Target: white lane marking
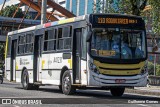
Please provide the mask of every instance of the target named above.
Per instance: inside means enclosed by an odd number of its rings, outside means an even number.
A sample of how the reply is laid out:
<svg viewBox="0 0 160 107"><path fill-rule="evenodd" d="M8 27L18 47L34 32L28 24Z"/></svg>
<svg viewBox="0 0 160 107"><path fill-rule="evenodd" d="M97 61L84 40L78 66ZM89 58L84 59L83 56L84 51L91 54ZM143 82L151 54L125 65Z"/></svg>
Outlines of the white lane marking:
<svg viewBox="0 0 160 107"><path fill-rule="evenodd" d="M151 106L143 104L136 104L144 107L151 107Z"/></svg>
<svg viewBox="0 0 160 107"><path fill-rule="evenodd" d="M15 105L12 106L16 107L20 107L21 106Z"/></svg>
<svg viewBox="0 0 160 107"><path fill-rule="evenodd" d="M160 98L160 96L156 95L151 95L145 94L147 95L136 93L131 93L125 92L124 94L137 95L148 97L155 97Z"/></svg>

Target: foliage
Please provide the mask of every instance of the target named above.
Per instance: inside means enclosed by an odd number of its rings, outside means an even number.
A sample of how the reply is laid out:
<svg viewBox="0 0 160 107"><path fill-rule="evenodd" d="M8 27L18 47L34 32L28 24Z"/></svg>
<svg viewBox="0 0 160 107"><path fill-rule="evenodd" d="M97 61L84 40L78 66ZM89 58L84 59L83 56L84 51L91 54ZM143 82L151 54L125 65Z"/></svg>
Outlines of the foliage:
<svg viewBox="0 0 160 107"><path fill-rule="evenodd" d="M137 15L140 16L142 11L143 11L146 5L148 0L130 0L131 5L132 9L132 13L133 15Z"/></svg>
<svg viewBox="0 0 160 107"><path fill-rule="evenodd" d="M106 6L106 8L105 12L110 13L116 13L127 14L131 14L140 16L141 14L141 13L145 7L147 3L148 0L104 0L107 2L105 8ZM102 11L104 9L101 7L104 7L99 5L103 5L103 0L98 0L95 4L95 5L98 9L98 10Z"/></svg>
<svg viewBox="0 0 160 107"><path fill-rule="evenodd" d="M148 62L148 71L149 75L154 75L154 64L152 62Z"/></svg>
<svg viewBox="0 0 160 107"><path fill-rule="evenodd" d="M13 17L13 15L15 12L18 6L16 5L10 5L12 6L7 6L1 11L0 16L9 17ZM23 13L21 8L18 8L18 10L14 17L15 18L23 18L24 14L25 13ZM31 16L28 14L26 14L25 17L27 19L31 19Z"/></svg>
<svg viewBox="0 0 160 107"><path fill-rule="evenodd" d="M148 62L148 71L149 75L154 75L154 64L152 62ZM160 65L158 64L156 64L156 76L160 76Z"/></svg>
<svg viewBox="0 0 160 107"><path fill-rule="evenodd" d="M130 0L108 0L108 6L109 4L108 9L108 13L114 13L127 14L131 14L132 12L132 10Z"/></svg>
<svg viewBox="0 0 160 107"><path fill-rule="evenodd" d="M8 17L12 17L17 8L17 6L15 5L10 5L12 6L7 6L1 11L0 16ZM22 18L24 14L23 13L21 9L19 8L15 16L15 18Z"/></svg>
<svg viewBox="0 0 160 107"><path fill-rule="evenodd" d="M153 28L152 29L154 33L160 35L160 12L159 14L160 10L160 0L149 0L149 4L150 4L152 9L151 9L152 23Z"/></svg>
<svg viewBox="0 0 160 107"><path fill-rule="evenodd" d="M156 76L160 76L160 65L156 65Z"/></svg>

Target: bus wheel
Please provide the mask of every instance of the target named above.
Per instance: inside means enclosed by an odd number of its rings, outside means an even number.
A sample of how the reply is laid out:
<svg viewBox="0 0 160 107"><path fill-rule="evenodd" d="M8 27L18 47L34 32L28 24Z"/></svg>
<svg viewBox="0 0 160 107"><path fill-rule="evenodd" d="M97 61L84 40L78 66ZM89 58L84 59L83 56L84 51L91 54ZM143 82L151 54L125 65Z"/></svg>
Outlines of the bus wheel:
<svg viewBox="0 0 160 107"><path fill-rule="evenodd" d="M0 84L4 83L3 82L3 78L4 77L0 76Z"/></svg>
<svg viewBox="0 0 160 107"><path fill-rule="evenodd" d="M37 90L39 89L39 85L34 85L33 84L32 89Z"/></svg>
<svg viewBox="0 0 160 107"><path fill-rule="evenodd" d="M110 89L112 95L115 96L122 96L124 92L125 88L126 87L115 87Z"/></svg>
<svg viewBox="0 0 160 107"><path fill-rule="evenodd" d="M21 80L23 88L23 89L28 90L32 89L33 87L33 85L29 83L29 77L27 69L26 68L23 72L22 76L22 80Z"/></svg>
<svg viewBox="0 0 160 107"><path fill-rule="evenodd" d="M65 95L69 95L74 93L75 91L75 87L71 85L71 81L70 70L69 72L68 70L64 72L62 79L62 91Z"/></svg>

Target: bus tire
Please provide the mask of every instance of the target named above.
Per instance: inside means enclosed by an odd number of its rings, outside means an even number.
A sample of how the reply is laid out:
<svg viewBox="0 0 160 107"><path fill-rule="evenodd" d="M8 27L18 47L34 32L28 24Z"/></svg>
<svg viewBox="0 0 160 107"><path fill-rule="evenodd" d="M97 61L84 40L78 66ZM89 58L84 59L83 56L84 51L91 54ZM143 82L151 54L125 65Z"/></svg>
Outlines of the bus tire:
<svg viewBox="0 0 160 107"><path fill-rule="evenodd" d="M3 82L3 78L4 77L0 76L0 84L4 83Z"/></svg>
<svg viewBox="0 0 160 107"><path fill-rule="evenodd" d="M29 77L27 69L25 69L22 74L22 81L21 79L22 83L23 89L28 90L32 89L33 87L33 85L29 83Z"/></svg>
<svg viewBox="0 0 160 107"><path fill-rule="evenodd" d="M33 84L32 89L37 90L39 89L39 85L34 85Z"/></svg>
<svg viewBox="0 0 160 107"><path fill-rule="evenodd" d="M68 70L66 70L63 75L62 78L62 91L65 95L69 95L74 94L74 93L76 89L75 88L71 83L72 80L71 79L70 71Z"/></svg>
<svg viewBox="0 0 160 107"><path fill-rule="evenodd" d="M110 91L113 97L114 96L118 96L116 97L120 96L118 97L122 96L125 90L125 87L114 87L110 89Z"/></svg>

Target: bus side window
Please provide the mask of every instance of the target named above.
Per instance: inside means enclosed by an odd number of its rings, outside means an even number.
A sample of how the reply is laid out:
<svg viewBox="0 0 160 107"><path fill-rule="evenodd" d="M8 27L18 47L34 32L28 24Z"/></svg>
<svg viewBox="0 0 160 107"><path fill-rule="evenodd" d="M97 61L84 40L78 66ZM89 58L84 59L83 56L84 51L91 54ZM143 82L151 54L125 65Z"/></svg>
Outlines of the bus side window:
<svg viewBox="0 0 160 107"><path fill-rule="evenodd" d="M57 46L58 44L57 49L59 50L63 49L63 40L62 36L63 38L62 34L63 30L62 28L58 28L58 42Z"/></svg>
<svg viewBox="0 0 160 107"><path fill-rule="evenodd" d="M7 55L10 55L11 53L11 37L8 37L8 42L7 51Z"/></svg>
<svg viewBox="0 0 160 107"><path fill-rule="evenodd" d="M48 40L47 42L48 38L48 31L45 31L44 40L44 49L42 50L47 51L47 50L48 44L47 46Z"/></svg>
<svg viewBox="0 0 160 107"><path fill-rule="evenodd" d="M32 53L33 51L33 34L29 33L31 34L26 34L26 43L25 46L26 44L25 49L25 53Z"/></svg>
<svg viewBox="0 0 160 107"><path fill-rule="evenodd" d="M87 32L88 34L87 29L83 29L82 37L81 42L81 49L82 49L81 53L81 57L84 59L86 59L87 55L87 44L86 40L87 34Z"/></svg>
<svg viewBox="0 0 160 107"><path fill-rule="evenodd" d="M46 31L45 30L44 44L44 51L47 51L56 50L56 31L57 33L56 29L51 29Z"/></svg>
<svg viewBox="0 0 160 107"><path fill-rule="evenodd" d="M57 47L58 50L67 49L71 49L71 44L72 30L72 26L66 26L62 28L58 28L58 34Z"/></svg>
<svg viewBox="0 0 160 107"><path fill-rule="evenodd" d="M71 49L71 42L72 30L72 26L68 26L64 28L63 36L64 44L64 49Z"/></svg>
<svg viewBox="0 0 160 107"><path fill-rule="evenodd" d="M19 37L18 46L18 54L23 54L24 53L25 45L25 39L24 35L20 35Z"/></svg>
<svg viewBox="0 0 160 107"><path fill-rule="evenodd" d="M55 30L53 28L52 30L48 30L48 49L46 50L55 50L56 48L56 39Z"/></svg>

